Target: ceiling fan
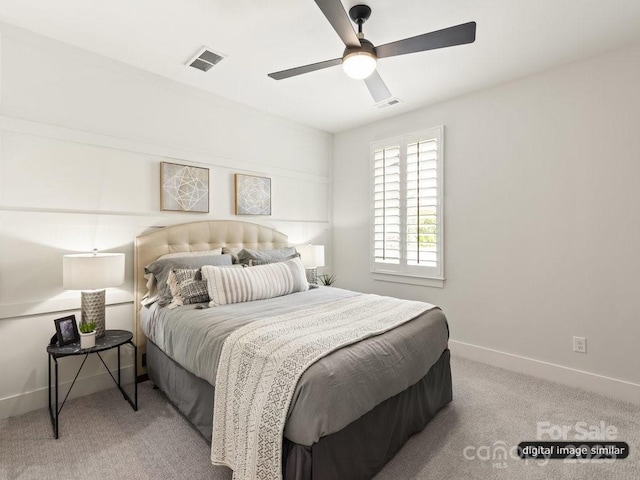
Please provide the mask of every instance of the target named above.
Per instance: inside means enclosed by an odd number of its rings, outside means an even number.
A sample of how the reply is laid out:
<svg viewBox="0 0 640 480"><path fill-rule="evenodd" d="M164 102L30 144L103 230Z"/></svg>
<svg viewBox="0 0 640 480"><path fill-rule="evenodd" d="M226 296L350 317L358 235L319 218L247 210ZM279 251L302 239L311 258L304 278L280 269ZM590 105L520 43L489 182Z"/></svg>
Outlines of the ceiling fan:
<svg viewBox="0 0 640 480"><path fill-rule="evenodd" d="M371 15L371 8L366 5L356 5L350 9L348 17L340 0L314 0L332 26L346 46L342 57L285 70L268 74L272 79L279 80L342 64L347 75L355 79L363 79L373 98L376 103L380 102L391 97L391 93L376 70L377 59L470 43L475 42L476 22L471 22L381 45L376 47L364 37L362 27ZM349 18L359 27L356 35Z"/></svg>

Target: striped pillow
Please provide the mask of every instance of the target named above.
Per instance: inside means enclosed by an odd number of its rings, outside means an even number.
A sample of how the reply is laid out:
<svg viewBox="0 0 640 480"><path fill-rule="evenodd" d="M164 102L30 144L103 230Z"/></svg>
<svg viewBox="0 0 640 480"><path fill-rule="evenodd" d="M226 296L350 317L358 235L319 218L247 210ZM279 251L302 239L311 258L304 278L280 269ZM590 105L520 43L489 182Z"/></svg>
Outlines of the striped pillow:
<svg viewBox="0 0 640 480"><path fill-rule="evenodd" d="M300 259L296 258L282 262L241 269L225 268L214 266L203 266L201 270L203 279L207 281L208 292L211 300L209 305L213 306L252 301L276 297L307 290L309 286L306 277L305 270Z"/></svg>

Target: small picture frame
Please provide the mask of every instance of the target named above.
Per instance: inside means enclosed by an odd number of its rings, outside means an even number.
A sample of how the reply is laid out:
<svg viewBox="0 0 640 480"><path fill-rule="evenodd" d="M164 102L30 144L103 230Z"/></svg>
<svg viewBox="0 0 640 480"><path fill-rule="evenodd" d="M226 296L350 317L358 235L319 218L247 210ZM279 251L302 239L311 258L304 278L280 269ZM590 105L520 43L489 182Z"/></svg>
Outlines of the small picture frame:
<svg viewBox="0 0 640 480"><path fill-rule="evenodd" d="M72 343L78 342L80 338L77 326L75 315L72 315L54 320L58 342L58 346L63 346Z"/></svg>

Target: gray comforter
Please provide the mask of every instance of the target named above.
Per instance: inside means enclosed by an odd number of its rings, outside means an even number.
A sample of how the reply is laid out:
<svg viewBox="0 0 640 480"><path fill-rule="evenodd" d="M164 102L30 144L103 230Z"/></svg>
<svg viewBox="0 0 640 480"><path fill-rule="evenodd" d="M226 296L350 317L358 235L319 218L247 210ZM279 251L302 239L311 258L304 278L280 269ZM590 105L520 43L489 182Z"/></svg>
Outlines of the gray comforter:
<svg viewBox="0 0 640 480"><path fill-rule="evenodd" d="M447 347L448 331L445 317L439 309L432 309L413 320L384 334L367 339L332 353L312 365L301 377L293 397L284 434L289 440L302 445L312 445L321 437L338 431L388 398L401 392L422 378ZM308 291L271 299L198 310L192 305L171 310L157 307L143 308L142 326L148 338L184 368L215 386L218 361L224 340L231 332L255 320L303 308L325 304L336 299L360 294L331 287L314 289Z"/></svg>

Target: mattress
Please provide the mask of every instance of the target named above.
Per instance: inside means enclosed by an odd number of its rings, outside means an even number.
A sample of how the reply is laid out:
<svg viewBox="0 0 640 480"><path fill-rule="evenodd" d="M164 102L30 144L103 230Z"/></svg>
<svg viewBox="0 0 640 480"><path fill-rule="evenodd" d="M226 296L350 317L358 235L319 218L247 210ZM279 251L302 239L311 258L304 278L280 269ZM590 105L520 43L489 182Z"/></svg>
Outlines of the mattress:
<svg viewBox="0 0 640 480"><path fill-rule="evenodd" d="M448 334L446 319L439 309L434 309L397 328L378 336L367 339L332 353L312 365L302 376L294 393L284 434L287 439L299 445L311 446L321 438L339 431L384 401L403 391L423 378L447 348ZM190 373L214 386L220 352L225 339L230 333L250 322L272 315L282 314L295 310L318 306L338 299L361 294L331 287L316 289L271 299L204 309L188 306L175 309L153 307L141 310L141 325L148 338L165 354Z"/></svg>

